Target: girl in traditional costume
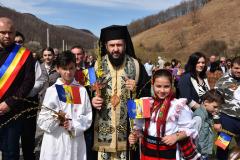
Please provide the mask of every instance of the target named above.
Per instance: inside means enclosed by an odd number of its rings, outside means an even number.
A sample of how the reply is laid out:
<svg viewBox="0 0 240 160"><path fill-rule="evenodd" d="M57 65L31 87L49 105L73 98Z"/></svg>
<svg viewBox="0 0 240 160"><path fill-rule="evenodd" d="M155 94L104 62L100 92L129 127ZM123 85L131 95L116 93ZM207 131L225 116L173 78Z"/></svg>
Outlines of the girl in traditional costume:
<svg viewBox="0 0 240 160"><path fill-rule="evenodd" d="M179 159L180 155L179 149L182 151L181 155L187 159L198 159L200 156L196 151L190 137L196 138L197 132L194 128L194 121L192 121L192 112L190 108L186 105L186 99L175 99L172 90L172 76L170 72L166 70L162 69L155 72L153 76L152 85L153 85L154 97L152 97L151 118L145 119L145 123L140 119L135 119L135 130L130 134L129 139L129 144L134 144L140 136L139 131L144 128L143 135L140 139L141 139L141 160L172 160Z"/></svg>

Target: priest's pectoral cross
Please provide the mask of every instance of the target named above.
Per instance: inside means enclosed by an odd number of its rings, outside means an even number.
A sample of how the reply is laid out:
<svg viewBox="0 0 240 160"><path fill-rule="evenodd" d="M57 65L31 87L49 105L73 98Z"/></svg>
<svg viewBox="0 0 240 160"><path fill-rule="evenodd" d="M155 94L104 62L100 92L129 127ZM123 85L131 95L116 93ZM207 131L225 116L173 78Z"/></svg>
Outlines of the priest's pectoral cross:
<svg viewBox="0 0 240 160"><path fill-rule="evenodd" d="M111 103L114 111L115 111L117 106L120 102L120 99L116 92L115 92L113 96L111 98Z"/></svg>

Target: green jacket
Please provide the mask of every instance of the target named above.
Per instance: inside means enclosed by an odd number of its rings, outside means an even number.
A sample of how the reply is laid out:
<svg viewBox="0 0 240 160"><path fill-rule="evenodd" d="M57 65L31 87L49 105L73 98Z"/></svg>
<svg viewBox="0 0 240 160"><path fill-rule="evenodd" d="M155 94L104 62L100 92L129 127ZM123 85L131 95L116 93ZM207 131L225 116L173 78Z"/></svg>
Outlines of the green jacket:
<svg viewBox="0 0 240 160"><path fill-rule="evenodd" d="M199 135L197 143L197 148L199 152L203 155L208 155L212 154L213 144L214 138L214 134L212 129L213 121L212 115L209 114L206 110L204 106L202 106L200 107L194 111L193 115L194 119L198 116L201 120L201 126L199 132L198 130Z"/></svg>

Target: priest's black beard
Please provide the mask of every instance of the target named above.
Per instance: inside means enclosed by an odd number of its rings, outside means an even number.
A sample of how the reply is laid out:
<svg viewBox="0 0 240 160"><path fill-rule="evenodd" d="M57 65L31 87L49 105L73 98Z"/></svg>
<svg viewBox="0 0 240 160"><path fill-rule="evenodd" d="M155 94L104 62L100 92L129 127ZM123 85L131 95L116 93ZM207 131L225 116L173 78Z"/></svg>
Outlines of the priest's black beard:
<svg viewBox="0 0 240 160"><path fill-rule="evenodd" d="M108 53L109 60L113 66L117 68L121 66L122 65L124 61L125 55L124 53L119 56L121 57L117 58L113 58L112 54Z"/></svg>

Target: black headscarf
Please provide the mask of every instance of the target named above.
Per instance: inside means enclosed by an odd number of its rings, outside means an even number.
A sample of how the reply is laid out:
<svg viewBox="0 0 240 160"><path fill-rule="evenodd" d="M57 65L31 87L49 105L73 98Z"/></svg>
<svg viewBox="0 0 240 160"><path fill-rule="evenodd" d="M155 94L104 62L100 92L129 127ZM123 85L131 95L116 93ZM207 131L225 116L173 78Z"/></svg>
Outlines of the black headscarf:
<svg viewBox="0 0 240 160"><path fill-rule="evenodd" d="M128 31L127 26L113 25L112 25L105 28L101 29L100 39L99 41L99 45L101 48L101 56L103 56L107 54L106 46L104 45L108 42L107 41L111 40L124 39L126 44L126 49L125 53L134 58L136 58L135 54L134 49L130 35Z"/></svg>

